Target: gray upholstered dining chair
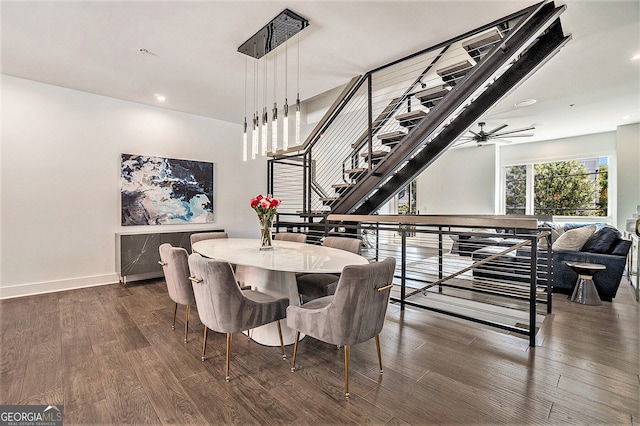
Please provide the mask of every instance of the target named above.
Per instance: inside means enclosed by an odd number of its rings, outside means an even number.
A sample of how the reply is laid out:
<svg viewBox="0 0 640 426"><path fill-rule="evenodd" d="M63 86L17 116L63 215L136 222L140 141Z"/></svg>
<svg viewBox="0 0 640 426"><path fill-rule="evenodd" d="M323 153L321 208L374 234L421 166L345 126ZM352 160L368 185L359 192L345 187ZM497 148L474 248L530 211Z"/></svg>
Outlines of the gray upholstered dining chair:
<svg viewBox="0 0 640 426"><path fill-rule="evenodd" d="M283 359L286 358L283 342L280 322L286 315L286 309L289 304L289 298L275 298L265 293L252 290L241 290L236 280L230 264L225 261L205 258L198 254L191 254L188 259L191 274L189 278L193 283L193 289L199 316L204 328L202 355L201 360L205 360L207 336L209 329L222 333L226 333L226 381L230 381L230 358L232 333L250 329L276 321L281 345Z"/></svg>
<svg viewBox="0 0 640 426"><path fill-rule="evenodd" d="M306 243L307 237L307 235L302 233L285 232L283 233L276 233L274 238L275 240L288 241L296 242L301 243Z"/></svg>
<svg viewBox="0 0 640 426"><path fill-rule="evenodd" d="M302 274L297 277L297 284L300 297L301 303L305 303L314 299L334 294L339 278L339 274L324 274L313 273L309 274ZM355 238L341 237L333 237L329 236L324 238L323 242L323 246L340 249L354 253L360 254L361 250L361 240Z"/></svg>
<svg viewBox="0 0 640 426"><path fill-rule="evenodd" d="M192 285L189 279L188 252L183 248L179 247L173 247L170 243L165 243L159 246L160 261L158 263L162 266L169 295L174 302L174 308L172 330L175 330L175 322L178 304L186 306L184 343L187 343L188 328L190 305L195 304L195 300Z"/></svg>
<svg viewBox="0 0 640 426"><path fill-rule="evenodd" d="M291 369L294 373L300 331L308 336L331 344L344 346L345 378L345 397L349 399L349 346L375 338L380 369L383 373L379 338L384 322L395 269L395 259L390 257L382 261L365 265L346 266L343 270L336 289L335 295L319 298L299 306L290 305L287 309L287 326L296 330L296 334Z"/></svg>
<svg viewBox="0 0 640 426"><path fill-rule="evenodd" d="M222 238L228 238L228 234L226 232L218 231L212 232L204 232L191 234L190 237L191 247L196 242L204 240Z"/></svg>

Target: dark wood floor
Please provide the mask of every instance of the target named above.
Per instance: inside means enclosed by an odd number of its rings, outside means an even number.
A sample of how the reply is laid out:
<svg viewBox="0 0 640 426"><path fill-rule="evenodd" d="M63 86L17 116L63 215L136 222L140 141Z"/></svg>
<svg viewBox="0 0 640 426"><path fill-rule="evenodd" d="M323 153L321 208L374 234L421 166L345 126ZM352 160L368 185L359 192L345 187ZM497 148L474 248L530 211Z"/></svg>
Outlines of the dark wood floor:
<svg viewBox="0 0 640 426"><path fill-rule="evenodd" d="M351 401L343 400L343 354L334 347L306 338L300 343L298 372L291 373L278 348L263 347L238 334L233 337L232 382L224 382L224 336L209 332L208 359L201 363L199 355L203 328L193 310L188 344L182 343L182 308L175 332L170 329L172 310L163 280L123 286L113 285L0 301L1 325L0 404L64 404L64 424L236 424L427 424L436 423L487 424L640 424L640 306L632 298L629 284L624 280L614 302L595 307L569 303L563 295L554 298L554 315L547 317L539 334L540 347L529 348L526 339L467 322L414 309L402 312L391 304L381 339L385 373L379 376L374 341L354 346L351 352Z"/></svg>

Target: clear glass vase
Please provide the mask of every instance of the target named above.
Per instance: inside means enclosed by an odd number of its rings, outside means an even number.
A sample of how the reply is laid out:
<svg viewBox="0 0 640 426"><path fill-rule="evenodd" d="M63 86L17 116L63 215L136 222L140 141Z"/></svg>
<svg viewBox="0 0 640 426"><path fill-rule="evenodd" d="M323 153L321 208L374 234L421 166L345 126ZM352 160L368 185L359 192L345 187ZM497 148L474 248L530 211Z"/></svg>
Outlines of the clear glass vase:
<svg viewBox="0 0 640 426"><path fill-rule="evenodd" d="M272 225L272 219L270 219L265 216L260 218L261 236L261 243L260 250L273 250L272 241L271 227Z"/></svg>

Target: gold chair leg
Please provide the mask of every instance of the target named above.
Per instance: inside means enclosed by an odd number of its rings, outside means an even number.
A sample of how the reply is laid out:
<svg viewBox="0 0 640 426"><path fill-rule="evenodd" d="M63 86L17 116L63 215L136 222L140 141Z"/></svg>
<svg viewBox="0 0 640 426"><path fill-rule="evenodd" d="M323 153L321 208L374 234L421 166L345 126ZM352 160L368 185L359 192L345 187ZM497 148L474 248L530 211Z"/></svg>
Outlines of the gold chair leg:
<svg viewBox="0 0 640 426"><path fill-rule="evenodd" d="M380 344L379 335L376 335L375 338L377 349L377 354L378 356L380 373L383 373L383 369L382 365L381 354Z"/></svg>
<svg viewBox="0 0 640 426"><path fill-rule="evenodd" d="M190 305L186 305L185 324L185 330L184 339L184 343L187 343L188 328L189 318L190 309Z"/></svg>
<svg viewBox="0 0 640 426"><path fill-rule="evenodd" d="M295 338L293 354L292 359L291 372L294 372L295 370L295 363L297 354L298 346L300 331L296 331Z"/></svg>
<svg viewBox="0 0 640 426"><path fill-rule="evenodd" d="M349 389L349 345L344 345L344 349L345 371L345 398L350 398Z"/></svg>
<svg viewBox="0 0 640 426"><path fill-rule="evenodd" d="M284 361L286 358L286 356L283 341L281 325L280 320L277 320L277 325L278 333L280 341L282 352L282 357Z"/></svg>
<svg viewBox="0 0 640 426"><path fill-rule="evenodd" d="M226 337L226 344L227 348L226 357L226 376L225 381L228 382L230 381L230 358L231 342L231 338L232 334L227 332Z"/></svg>
<svg viewBox="0 0 640 426"><path fill-rule="evenodd" d="M172 330L175 330L175 322L177 310L177 303L174 303L173 321L172 326Z"/></svg>
<svg viewBox="0 0 640 426"><path fill-rule="evenodd" d="M205 361L205 354L207 339L208 329L205 325L204 329L203 344L202 348L202 352L201 361Z"/></svg>

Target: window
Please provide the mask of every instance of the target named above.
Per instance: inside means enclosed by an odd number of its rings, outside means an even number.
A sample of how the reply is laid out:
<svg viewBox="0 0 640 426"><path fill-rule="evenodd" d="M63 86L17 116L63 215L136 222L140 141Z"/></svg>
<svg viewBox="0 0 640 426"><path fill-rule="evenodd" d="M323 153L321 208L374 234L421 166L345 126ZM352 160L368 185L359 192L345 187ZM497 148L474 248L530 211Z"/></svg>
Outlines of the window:
<svg viewBox="0 0 640 426"><path fill-rule="evenodd" d="M408 185L404 188L399 191L397 196L398 214L405 215L415 215L417 210L416 211L417 199L416 200L417 194L416 188L417 186L417 181L415 180Z"/></svg>
<svg viewBox="0 0 640 426"><path fill-rule="evenodd" d="M505 167L505 181L504 202L506 214L525 214L563 216L608 216L608 157L603 157L586 159L525 165L515 165Z"/></svg>

